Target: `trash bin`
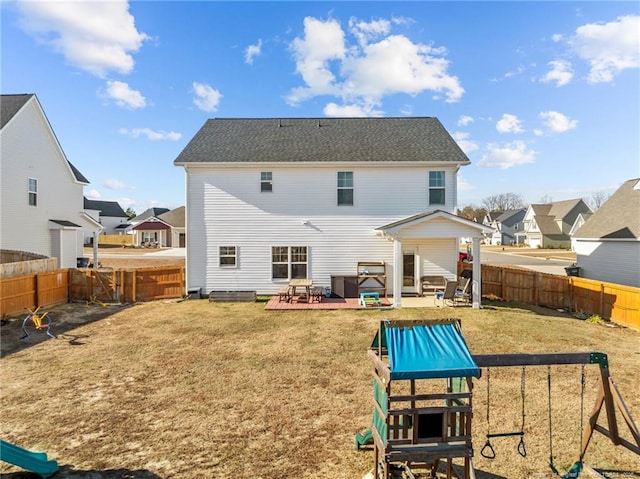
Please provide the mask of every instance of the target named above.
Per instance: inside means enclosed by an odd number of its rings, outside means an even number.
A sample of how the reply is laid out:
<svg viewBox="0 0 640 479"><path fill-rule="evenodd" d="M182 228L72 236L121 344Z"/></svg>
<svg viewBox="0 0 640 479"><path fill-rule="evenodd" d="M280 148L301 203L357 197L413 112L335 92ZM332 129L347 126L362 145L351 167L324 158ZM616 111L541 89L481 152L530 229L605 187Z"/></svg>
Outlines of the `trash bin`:
<svg viewBox="0 0 640 479"><path fill-rule="evenodd" d="M572 276L579 277L580 275L580 267L576 266L569 266L564 268L566 272L567 276Z"/></svg>
<svg viewBox="0 0 640 479"><path fill-rule="evenodd" d="M89 258L87 257L77 257L77 267L80 268L87 268L89 264Z"/></svg>

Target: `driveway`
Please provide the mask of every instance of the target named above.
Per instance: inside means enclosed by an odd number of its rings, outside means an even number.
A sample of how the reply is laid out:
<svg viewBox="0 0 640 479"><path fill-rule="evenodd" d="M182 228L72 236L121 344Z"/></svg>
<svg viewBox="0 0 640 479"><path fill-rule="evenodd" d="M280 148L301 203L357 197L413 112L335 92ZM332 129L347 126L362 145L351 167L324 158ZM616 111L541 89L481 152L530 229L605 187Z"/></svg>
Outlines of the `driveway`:
<svg viewBox="0 0 640 479"><path fill-rule="evenodd" d="M544 273L560 275L566 275L565 267L575 264L575 254L564 250L546 250L523 248L508 248L483 246L480 254L481 264L496 265L519 267Z"/></svg>

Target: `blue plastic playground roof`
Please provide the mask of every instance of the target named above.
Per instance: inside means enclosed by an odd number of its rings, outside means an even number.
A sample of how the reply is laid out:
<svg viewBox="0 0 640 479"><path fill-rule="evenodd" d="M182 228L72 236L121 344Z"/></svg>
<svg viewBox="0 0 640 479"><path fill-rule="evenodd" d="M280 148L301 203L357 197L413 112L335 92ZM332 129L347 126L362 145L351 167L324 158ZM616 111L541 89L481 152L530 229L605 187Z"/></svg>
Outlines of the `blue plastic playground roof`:
<svg viewBox="0 0 640 479"><path fill-rule="evenodd" d="M408 326L402 324L397 326L390 322L385 322L386 342L390 364L391 378L399 380L463 377L480 377L480 370L474 361L463 337L456 325L452 323L420 324Z"/></svg>

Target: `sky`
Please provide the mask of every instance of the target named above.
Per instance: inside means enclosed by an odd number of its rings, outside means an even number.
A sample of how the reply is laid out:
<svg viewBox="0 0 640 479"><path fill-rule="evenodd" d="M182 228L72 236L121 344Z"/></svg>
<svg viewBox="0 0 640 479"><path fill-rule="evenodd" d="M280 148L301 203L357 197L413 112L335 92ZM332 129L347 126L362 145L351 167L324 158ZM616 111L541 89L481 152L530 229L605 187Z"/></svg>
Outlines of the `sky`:
<svg viewBox="0 0 640 479"><path fill-rule="evenodd" d="M5 1L0 2L1 50L0 92L4 94L35 93L67 157L92 183L84 188L87 198L116 202L139 213L150 207L176 208L185 204L185 170L173 165L173 161L208 118L367 117L437 117L472 161L458 173L458 206L478 205L489 196L507 193L519 194L526 204L612 194L625 180L640 177L640 6L639 2L395 1L318 2L120 1Z"/></svg>

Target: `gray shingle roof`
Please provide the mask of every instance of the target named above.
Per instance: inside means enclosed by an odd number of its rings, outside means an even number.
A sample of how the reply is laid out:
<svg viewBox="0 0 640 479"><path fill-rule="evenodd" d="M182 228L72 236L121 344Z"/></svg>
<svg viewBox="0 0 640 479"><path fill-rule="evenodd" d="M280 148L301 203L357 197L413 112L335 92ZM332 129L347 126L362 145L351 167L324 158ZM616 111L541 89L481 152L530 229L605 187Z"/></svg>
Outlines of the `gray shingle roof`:
<svg viewBox="0 0 640 479"><path fill-rule="evenodd" d="M326 162L443 162L470 164L469 159L437 119L428 117L405 118L323 118L211 119L206 122L175 160L174 164L217 162L272 162L281 163Z"/></svg>
<svg viewBox="0 0 640 479"><path fill-rule="evenodd" d="M101 216L106 217L117 217L126 218L127 216L124 211L118 203L114 201L110 201L92 200L84 198L84 209L96 210L100 211Z"/></svg>
<svg viewBox="0 0 640 479"><path fill-rule="evenodd" d="M144 211L140 214L132 218L128 221L136 223L141 222L154 217L159 217L161 214L171 211L167 208L153 207Z"/></svg>
<svg viewBox="0 0 640 479"><path fill-rule="evenodd" d="M34 96L33 94L4 94L0 96L0 129L3 128L27 102L30 98Z"/></svg>
<svg viewBox="0 0 640 479"><path fill-rule="evenodd" d="M575 238L601 238L636 239L640 238L640 178L636 178L627 181L596 211L574 235Z"/></svg>
<svg viewBox="0 0 640 479"><path fill-rule="evenodd" d="M175 209L169 211L158 216L158 218L165 222L173 227L185 227L185 208L186 207L182 206Z"/></svg>

